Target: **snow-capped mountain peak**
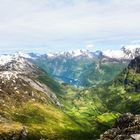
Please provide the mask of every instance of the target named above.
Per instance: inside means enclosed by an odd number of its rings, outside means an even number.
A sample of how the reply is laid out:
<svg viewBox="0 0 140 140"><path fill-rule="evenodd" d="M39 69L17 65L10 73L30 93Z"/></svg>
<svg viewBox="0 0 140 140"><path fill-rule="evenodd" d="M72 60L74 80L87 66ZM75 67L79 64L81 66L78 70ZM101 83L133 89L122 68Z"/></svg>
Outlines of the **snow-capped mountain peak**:
<svg viewBox="0 0 140 140"><path fill-rule="evenodd" d="M107 56L111 58L122 59L131 59L135 58L135 57L140 55L140 45L128 45L121 47L124 49L118 50L107 50L103 51L103 53L106 57Z"/></svg>
<svg viewBox="0 0 140 140"><path fill-rule="evenodd" d="M125 55L124 55L123 51L119 50L105 50L107 51L103 51L103 55L108 56L106 57L113 58L120 59L124 58Z"/></svg>
<svg viewBox="0 0 140 140"><path fill-rule="evenodd" d="M10 73L12 72L16 73L14 72L23 73L30 73L34 72L35 68L35 66L27 60L28 59L24 57L28 55L23 55L22 53L22 55L19 53L17 53L13 55L1 55L0 58L0 72L7 71L11 72Z"/></svg>
<svg viewBox="0 0 140 140"><path fill-rule="evenodd" d="M68 57L72 58L83 57L81 56L86 57L93 58L98 55L100 54L96 52L98 51L94 52L92 52L88 50L83 50L77 49L75 50L69 51L58 53L48 53L46 54L48 58L54 58L59 57L59 56L68 58Z"/></svg>
<svg viewBox="0 0 140 140"><path fill-rule="evenodd" d="M31 56L27 54L19 52L18 52L12 55L1 55L0 58L0 65L5 65L5 64L10 62L14 60L22 62L20 61L23 61L23 58L31 58Z"/></svg>

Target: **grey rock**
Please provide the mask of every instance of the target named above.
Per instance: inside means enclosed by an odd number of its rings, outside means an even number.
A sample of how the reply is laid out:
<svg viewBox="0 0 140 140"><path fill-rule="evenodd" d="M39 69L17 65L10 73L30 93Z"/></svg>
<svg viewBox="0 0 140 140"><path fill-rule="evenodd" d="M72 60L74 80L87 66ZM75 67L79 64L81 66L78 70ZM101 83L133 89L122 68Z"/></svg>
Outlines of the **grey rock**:
<svg viewBox="0 0 140 140"><path fill-rule="evenodd" d="M130 113L125 113L127 114L124 114L117 119L112 129L110 129L100 136L100 140L140 140L140 115L134 115Z"/></svg>

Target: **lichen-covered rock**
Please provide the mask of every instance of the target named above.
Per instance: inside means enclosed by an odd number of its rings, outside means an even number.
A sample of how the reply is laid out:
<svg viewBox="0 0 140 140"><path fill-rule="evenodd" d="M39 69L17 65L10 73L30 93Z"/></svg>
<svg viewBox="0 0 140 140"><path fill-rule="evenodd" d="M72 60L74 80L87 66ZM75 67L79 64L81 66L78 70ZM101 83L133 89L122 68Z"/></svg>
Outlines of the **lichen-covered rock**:
<svg viewBox="0 0 140 140"><path fill-rule="evenodd" d="M127 113L123 115L119 118L118 118L113 127L113 128L107 131L102 135L101 135L100 139L103 140L140 140L140 115L134 115L130 113Z"/></svg>

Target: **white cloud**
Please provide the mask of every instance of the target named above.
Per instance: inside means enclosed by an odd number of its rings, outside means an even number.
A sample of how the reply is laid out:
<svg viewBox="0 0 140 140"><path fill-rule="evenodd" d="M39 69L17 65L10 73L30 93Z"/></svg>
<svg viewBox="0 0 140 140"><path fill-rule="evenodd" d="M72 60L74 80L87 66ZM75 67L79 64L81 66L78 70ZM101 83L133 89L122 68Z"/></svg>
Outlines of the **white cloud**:
<svg viewBox="0 0 140 140"><path fill-rule="evenodd" d="M111 58L124 58L124 53L120 50L107 50L103 52L103 54Z"/></svg>
<svg viewBox="0 0 140 140"><path fill-rule="evenodd" d="M133 50L137 48L140 48L140 44L129 44L131 45L126 45L125 48L131 50Z"/></svg>
<svg viewBox="0 0 140 140"><path fill-rule="evenodd" d="M17 0L0 0L0 40L1 44L18 44L22 43L33 44L46 44L51 41L56 41L56 44L58 44L57 40L61 40L68 43L75 40L76 43L77 39L79 41L91 39L95 40L96 42L105 41L108 43L111 40L118 42L126 40L136 40L140 38L140 17L139 19L140 11L140 0L107 0L103 1L93 0L59 0L61 1L53 0L25 0L21 1Z"/></svg>
<svg viewBox="0 0 140 140"><path fill-rule="evenodd" d="M140 40L133 40L131 43L136 45L139 44L140 44Z"/></svg>
<svg viewBox="0 0 140 140"><path fill-rule="evenodd" d="M95 48L94 44L87 44L86 47L87 50L91 50L95 49Z"/></svg>

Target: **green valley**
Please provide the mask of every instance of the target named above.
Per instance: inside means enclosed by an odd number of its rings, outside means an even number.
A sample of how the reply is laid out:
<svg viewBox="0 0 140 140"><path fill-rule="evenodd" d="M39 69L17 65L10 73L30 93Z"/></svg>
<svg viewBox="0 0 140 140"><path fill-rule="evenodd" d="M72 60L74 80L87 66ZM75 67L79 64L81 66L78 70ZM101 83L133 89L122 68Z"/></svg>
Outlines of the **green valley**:
<svg viewBox="0 0 140 140"><path fill-rule="evenodd" d="M140 113L139 104L139 79L140 75L139 66L139 57L131 61L127 68L126 68L111 81L103 84L99 84L95 87L79 88L63 83L59 83L51 78L49 76L46 72L37 67L24 58L15 57L11 65L7 68L5 64L1 67L0 85L1 83L0 100L0 136L3 140L7 139L8 140L12 139L17 140L23 139L32 140L48 139L51 140L91 140L98 139L103 132L112 127L117 118L122 114L128 112L135 113ZM25 66L20 68L20 65Z"/></svg>

